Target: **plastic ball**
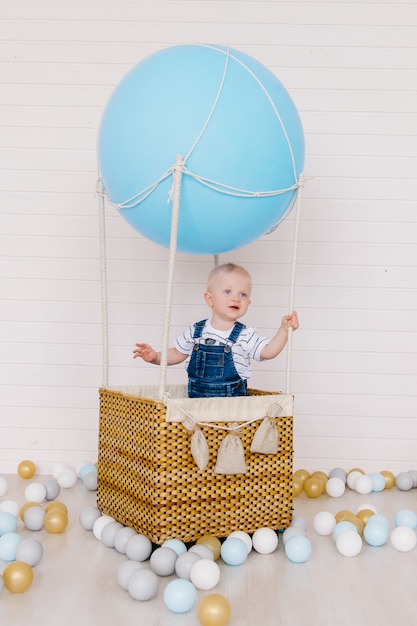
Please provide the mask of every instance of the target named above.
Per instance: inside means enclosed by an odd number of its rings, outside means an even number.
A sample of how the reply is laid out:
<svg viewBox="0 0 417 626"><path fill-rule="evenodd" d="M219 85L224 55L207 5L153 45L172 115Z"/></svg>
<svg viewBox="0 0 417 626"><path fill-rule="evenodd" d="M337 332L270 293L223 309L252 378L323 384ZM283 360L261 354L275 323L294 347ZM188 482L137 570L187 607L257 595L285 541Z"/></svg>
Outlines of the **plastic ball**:
<svg viewBox="0 0 417 626"><path fill-rule="evenodd" d="M329 473L329 478L337 477L341 480L346 484L347 473L343 468L337 467L332 469Z"/></svg>
<svg viewBox="0 0 417 626"><path fill-rule="evenodd" d="M388 489L392 488L395 484L395 476L392 472L387 470L382 470L381 473L385 480L385 488Z"/></svg>
<svg viewBox="0 0 417 626"><path fill-rule="evenodd" d="M44 520L44 526L47 531L52 534L59 534L63 532L66 528L68 524L68 517L66 513L62 509L58 508L54 508L46 512Z"/></svg>
<svg viewBox="0 0 417 626"><path fill-rule="evenodd" d="M101 540L104 546L111 548L115 548L115 536L118 531L124 527L120 522L114 521L104 526L101 533Z"/></svg>
<svg viewBox="0 0 417 626"><path fill-rule="evenodd" d="M396 477L395 483L398 489L403 491L407 491L413 488L414 484L412 475L408 472L400 472Z"/></svg>
<svg viewBox="0 0 417 626"><path fill-rule="evenodd" d="M304 468L300 468L294 472L293 478L295 478L301 481L303 485L307 479L311 477L311 473L307 470Z"/></svg>
<svg viewBox="0 0 417 626"><path fill-rule="evenodd" d="M46 489L43 483L35 482L28 485L25 490L25 497L28 502L37 502L39 503L44 501L46 497Z"/></svg>
<svg viewBox="0 0 417 626"><path fill-rule="evenodd" d="M373 482L370 476L366 474L363 474L358 476L354 482L354 490L358 493L364 495L371 493L373 489Z"/></svg>
<svg viewBox="0 0 417 626"><path fill-rule="evenodd" d="M195 587L189 580L181 579L177 579L168 583L163 594L163 599L166 606L172 612L180 614L186 613L192 609L196 602L197 596L197 592Z"/></svg>
<svg viewBox="0 0 417 626"><path fill-rule="evenodd" d="M195 587L200 590L211 590L217 585L220 579L220 569L218 565L214 560L206 559L200 559L191 567L190 574L190 580Z"/></svg>
<svg viewBox="0 0 417 626"><path fill-rule="evenodd" d="M336 540L336 547L339 553L344 556L348 557L352 557L356 556L361 552L363 545L362 539L356 530L347 530L339 535Z"/></svg>
<svg viewBox="0 0 417 626"><path fill-rule="evenodd" d="M375 511L371 509L367 508L363 509L360 509L356 514L357 518L361 520L364 525L366 525L370 518L374 515L375 515Z"/></svg>
<svg viewBox="0 0 417 626"><path fill-rule="evenodd" d="M77 480L77 475L74 470L70 468L63 469L58 475L56 479L59 484L61 488L66 488L64 489L72 488L76 484Z"/></svg>
<svg viewBox="0 0 417 626"><path fill-rule="evenodd" d="M21 593L27 590L33 582L33 571L31 566L27 563L20 561L16 561L6 566L3 572L3 578L6 589L13 593Z"/></svg>
<svg viewBox="0 0 417 626"><path fill-rule="evenodd" d="M27 529L31 531L37 531L41 530L44 526L45 512L43 508L38 506L33 506L28 508L24 514L23 519L24 524Z"/></svg>
<svg viewBox="0 0 417 626"><path fill-rule="evenodd" d="M270 554L274 552L278 546L278 535L273 529L265 527L256 530L252 537L252 544L255 551L262 554Z"/></svg>
<svg viewBox="0 0 417 626"><path fill-rule="evenodd" d="M16 556L17 548L21 541L22 541L22 537L18 534L14 532L6 533L0 537L0 559L7 562L16 561Z"/></svg>
<svg viewBox="0 0 417 626"><path fill-rule="evenodd" d="M407 526L397 526L392 532L390 536L391 543L394 548L398 551L403 552L408 552L414 549L416 545L417 541L417 537L416 532Z"/></svg>
<svg viewBox="0 0 417 626"><path fill-rule="evenodd" d="M196 544L190 547L189 551L194 552L200 556L200 558L203 558L210 559L214 560L214 555L212 550L205 545L200 543L201 544Z"/></svg>
<svg viewBox="0 0 417 626"><path fill-rule="evenodd" d="M302 127L296 108L285 88L268 68L244 53L218 45L179 45L154 53L131 69L115 89L104 111L99 129L98 158L103 183L111 201L120 206L128 201L129 209L119 211L132 226L150 240L165 247L169 246L171 215L171 206L167 202L172 186L172 170L178 154L186 158L187 174L182 175L181 200L178 229L178 251L196 254L215 254L235 249L251 242L267 232L285 216L295 197L294 185L303 168L304 156L304 140ZM263 196L258 192L286 190L282 193ZM211 110L222 84L222 89L211 117ZM227 70L223 84L221 79L227 63ZM235 189L243 190L236 195L232 194Z"/></svg>
<svg viewBox="0 0 417 626"><path fill-rule="evenodd" d="M57 479L59 474L63 471L70 469L68 465L66 463L58 462L53 465L52 470L52 475L54 479Z"/></svg>
<svg viewBox="0 0 417 626"><path fill-rule="evenodd" d="M97 539L101 541L101 537L104 526L115 521L111 516L104 515L100 515L95 521L92 529L93 533L96 538Z"/></svg>
<svg viewBox="0 0 417 626"><path fill-rule="evenodd" d="M293 477L292 481L293 489L293 493L294 497L298 497L303 491L304 484L302 480L300 478L294 477Z"/></svg>
<svg viewBox="0 0 417 626"><path fill-rule="evenodd" d="M372 491L375 492L380 492L384 490L386 485L385 479L383 475L380 473L371 473L370 477L372 481Z"/></svg>
<svg viewBox="0 0 417 626"><path fill-rule="evenodd" d="M45 482L44 485L46 492L45 498L49 501L54 500L60 495L61 488L59 484L56 479L52 479Z"/></svg>
<svg viewBox="0 0 417 626"><path fill-rule="evenodd" d="M330 512L326 511L321 511L314 516L313 522L313 526L315 530L319 535L323 536L327 536L331 535L334 529L336 524L336 520L334 515Z"/></svg>
<svg viewBox="0 0 417 626"><path fill-rule="evenodd" d="M45 513L48 513L49 511L59 509L67 515L68 515L68 509L66 505L61 501L53 501L48 503L45 507Z"/></svg>
<svg viewBox="0 0 417 626"><path fill-rule="evenodd" d="M178 557L175 563L175 572L178 577L184 579L190 580L190 572L193 566L201 557L197 553L188 551Z"/></svg>
<svg viewBox="0 0 417 626"><path fill-rule="evenodd" d="M291 523L291 527L295 527L300 528L307 530L307 526L308 526L307 522L305 518L299 515L293 513Z"/></svg>
<svg viewBox="0 0 417 626"><path fill-rule="evenodd" d="M143 562L149 558L152 552L152 543L149 538L142 534L137 533L129 538L126 544L126 556L131 560Z"/></svg>
<svg viewBox="0 0 417 626"><path fill-rule="evenodd" d="M42 557L44 553L43 547L41 543L35 539L30 538L26 538L21 541L17 547L16 554L16 561L22 561L29 564L32 568L33 567L38 564Z"/></svg>
<svg viewBox="0 0 417 626"><path fill-rule="evenodd" d="M248 556L247 546L243 540L237 537L228 537L222 544L220 553L222 558L225 563L229 565L236 566L240 565L245 562Z"/></svg>
<svg viewBox="0 0 417 626"><path fill-rule="evenodd" d="M5 512L0 512L0 536L10 532L14 532L17 527L17 520L15 516L11 513L7 511L3 511Z"/></svg>
<svg viewBox="0 0 417 626"><path fill-rule="evenodd" d="M247 533L243 531L235 530L237 531L232 531L228 536L228 538L236 537L243 540L246 545L248 553L248 554L251 552L252 548L252 540L251 536Z"/></svg>
<svg viewBox="0 0 417 626"><path fill-rule="evenodd" d="M412 470L408 470L409 474L412 476L413 480L413 488L416 488L417 486L417 470L415 469L410 469Z"/></svg>
<svg viewBox="0 0 417 626"><path fill-rule="evenodd" d="M126 549L127 543L131 537L136 536L137 533L135 529L127 526L123 527L123 526L117 530L114 537L114 549L121 554L126 554ZM102 541L103 539L104 528L102 534Z"/></svg>
<svg viewBox="0 0 417 626"><path fill-rule="evenodd" d="M29 479L33 477L36 471L36 466L34 462L30 460L25 460L20 462L18 466L17 471L20 477L25 479Z"/></svg>
<svg viewBox="0 0 417 626"><path fill-rule="evenodd" d="M175 563L177 558L177 554L172 548L166 547L159 547L151 553L150 562L150 567L157 575L162 576L169 576L173 574L175 570Z"/></svg>
<svg viewBox="0 0 417 626"><path fill-rule="evenodd" d="M156 596L158 589L158 577L152 570L141 568L133 572L128 579L127 590L132 598L139 601L147 601Z"/></svg>
<svg viewBox="0 0 417 626"><path fill-rule="evenodd" d="M143 564L137 561L128 560L123 562L120 566L117 571L116 577L118 583L121 588L127 591L128 587L128 582L132 574L136 571L143 568Z"/></svg>
<svg viewBox="0 0 417 626"><path fill-rule="evenodd" d="M337 541L338 537L345 532L354 532L358 533L356 526L350 521L344 520L345 521L337 522L333 530L332 535L334 541Z"/></svg>
<svg viewBox="0 0 417 626"><path fill-rule="evenodd" d="M93 506L88 506L81 510L79 517L79 521L82 527L88 531L92 531L96 520L102 517L102 515L100 511L97 507Z"/></svg>
<svg viewBox="0 0 417 626"><path fill-rule="evenodd" d="M345 482L340 478L335 476L328 479L326 483L325 489L327 494L331 497L338 497L342 496L345 492Z"/></svg>
<svg viewBox="0 0 417 626"><path fill-rule="evenodd" d="M230 620L231 614L231 607L229 602L223 595L217 594L209 594L202 599L198 607L197 615L202 626L227 626Z"/></svg>
<svg viewBox="0 0 417 626"><path fill-rule="evenodd" d="M5 500L1 502L0 503L0 512L9 512L11 513L17 518L19 514L19 504L14 500Z"/></svg>
<svg viewBox="0 0 417 626"><path fill-rule="evenodd" d="M172 538L163 542L162 547L167 547L171 548L176 552L177 556L179 556L187 551L187 548L185 544L180 540L173 538Z"/></svg>
<svg viewBox="0 0 417 626"><path fill-rule="evenodd" d="M213 552L214 560L217 560L220 556L221 548L221 544L220 540L216 537L211 535L204 535L197 540L197 544L205 545L207 547Z"/></svg>
<svg viewBox="0 0 417 626"><path fill-rule="evenodd" d="M306 495L310 498L316 498L323 494L325 488L324 486L324 482L320 479L316 477L310 477L305 481L303 489Z"/></svg>
<svg viewBox="0 0 417 626"><path fill-rule="evenodd" d="M347 475L346 480L348 487L353 490L355 489L355 482L356 480L359 476L364 474L364 472L356 469L355 470L351 470Z"/></svg>
<svg viewBox="0 0 417 626"><path fill-rule="evenodd" d="M367 522L367 525L375 523L381 523L385 526L388 531L390 530L390 523L387 517L381 514L376 513L370 517L369 518Z"/></svg>
<svg viewBox="0 0 417 626"><path fill-rule="evenodd" d="M91 471L84 476L83 481L84 486L90 491L96 491L98 487L98 475L97 471Z"/></svg>
<svg viewBox="0 0 417 626"><path fill-rule="evenodd" d="M297 536L306 536L306 530L303 528L299 527L289 526L282 534L282 541L285 547L286 544L292 537Z"/></svg>
<svg viewBox="0 0 417 626"><path fill-rule="evenodd" d="M388 539L389 534L389 530L384 523L376 521L376 522L366 524L363 532L363 536L367 544L371 546L378 547L385 545Z"/></svg>
<svg viewBox="0 0 417 626"><path fill-rule="evenodd" d="M304 563L311 557L312 547L311 543L307 537L302 535L292 537L285 543L285 553L287 557L291 562L296 563Z"/></svg>
<svg viewBox="0 0 417 626"><path fill-rule="evenodd" d="M0 497L2 497L7 493L8 489L8 482L6 478L1 476L0 477Z"/></svg>
<svg viewBox="0 0 417 626"><path fill-rule="evenodd" d="M97 473L97 467L91 463L84 463L86 464L82 464L78 471L78 475L81 480L84 481L85 476L89 473Z"/></svg>
<svg viewBox="0 0 417 626"><path fill-rule="evenodd" d="M411 510L407 509L402 509L395 514L394 521L395 526L409 526L412 530L416 530L417 526L417 516L415 512Z"/></svg>
<svg viewBox="0 0 417 626"><path fill-rule="evenodd" d="M354 514L351 510L345 509L338 511L335 515L336 523L338 523L347 519L350 519Z"/></svg>

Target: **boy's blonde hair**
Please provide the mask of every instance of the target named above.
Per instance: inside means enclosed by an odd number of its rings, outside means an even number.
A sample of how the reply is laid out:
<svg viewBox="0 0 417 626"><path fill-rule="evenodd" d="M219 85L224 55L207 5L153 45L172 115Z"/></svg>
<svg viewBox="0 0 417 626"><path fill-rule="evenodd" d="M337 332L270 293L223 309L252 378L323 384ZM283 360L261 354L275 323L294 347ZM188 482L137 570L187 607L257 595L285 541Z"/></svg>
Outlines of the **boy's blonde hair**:
<svg viewBox="0 0 417 626"><path fill-rule="evenodd" d="M246 269L241 266L234 263L229 262L217 266L211 270L208 277L207 286L208 291L212 283L218 276L222 274L233 273L239 273L247 278L252 283L252 279L250 273Z"/></svg>

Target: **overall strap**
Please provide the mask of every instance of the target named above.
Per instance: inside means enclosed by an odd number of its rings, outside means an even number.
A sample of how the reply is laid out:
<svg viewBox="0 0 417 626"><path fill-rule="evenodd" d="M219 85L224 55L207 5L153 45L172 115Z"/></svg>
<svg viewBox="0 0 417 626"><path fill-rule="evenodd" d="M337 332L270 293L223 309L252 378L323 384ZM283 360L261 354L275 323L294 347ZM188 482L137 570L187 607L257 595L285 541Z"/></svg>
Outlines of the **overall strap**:
<svg viewBox="0 0 417 626"><path fill-rule="evenodd" d="M235 322L234 326L229 336L227 341L232 343L235 344L240 334L245 327L245 325L244 324L239 322Z"/></svg>
<svg viewBox="0 0 417 626"><path fill-rule="evenodd" d="M204 319L194 324L194 330L193 339L198 339L201 337L202 333L203 330L206 323L207 319Z"/></svg>

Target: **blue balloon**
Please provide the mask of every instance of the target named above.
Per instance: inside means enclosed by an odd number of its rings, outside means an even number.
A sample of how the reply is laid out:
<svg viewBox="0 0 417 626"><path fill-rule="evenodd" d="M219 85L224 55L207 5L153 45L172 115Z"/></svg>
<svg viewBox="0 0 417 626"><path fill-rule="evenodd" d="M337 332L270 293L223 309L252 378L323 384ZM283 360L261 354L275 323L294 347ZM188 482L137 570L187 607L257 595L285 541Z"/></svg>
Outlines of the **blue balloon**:
<svg viewBox="0 0 417 626"><path fill-rule="evenodd" d="M182 45L165 49L148 57L134 67L118 84L104 110L99 130L98 155L100 174L107 196L133 228L155 243L169 248L172 206L173 170L178 154L183 158L177 245L179 251L195 254L216 254L232 250L247 244L265 234L283 219L293 204L304 163L304 136L301 121L293 101L280 81L269 69L253 58L234 49L215 45Z"/></svg>

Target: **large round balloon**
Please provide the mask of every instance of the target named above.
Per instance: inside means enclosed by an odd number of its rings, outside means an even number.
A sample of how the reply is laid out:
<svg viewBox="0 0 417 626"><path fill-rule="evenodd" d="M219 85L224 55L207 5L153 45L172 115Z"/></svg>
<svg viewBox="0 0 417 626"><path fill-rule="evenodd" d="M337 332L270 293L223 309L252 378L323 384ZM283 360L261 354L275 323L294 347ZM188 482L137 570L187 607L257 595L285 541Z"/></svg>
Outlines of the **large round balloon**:
<svg viewBox="0 0 417 626"><path fill-rule="evenodd" d="M134 67L116 87L104 111L99 130L98 153L100 173L107 197L134 228L155 243L169 248L172 208L173 169L178 155L183 158L177 242L178 251L196 254L217 254L243 246L266 233L283 219L293 204L304 162L304 135L298 112L286 89L271 71L253 58L236 50L214 45L183 45L165 49L150 56Z"/></svg>

